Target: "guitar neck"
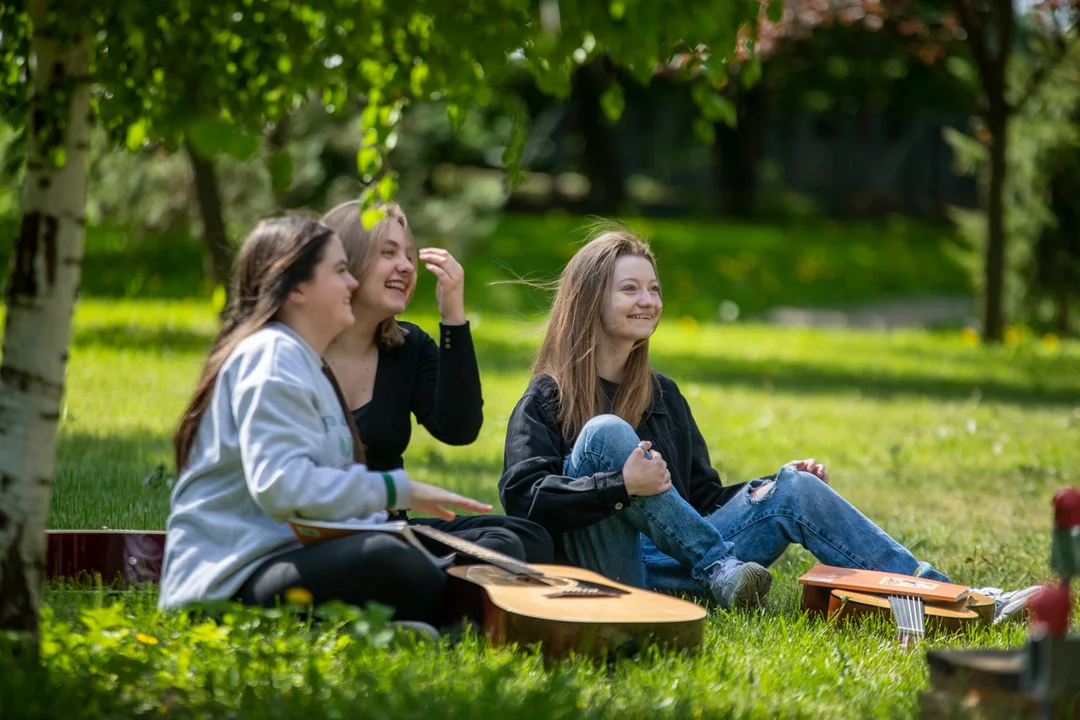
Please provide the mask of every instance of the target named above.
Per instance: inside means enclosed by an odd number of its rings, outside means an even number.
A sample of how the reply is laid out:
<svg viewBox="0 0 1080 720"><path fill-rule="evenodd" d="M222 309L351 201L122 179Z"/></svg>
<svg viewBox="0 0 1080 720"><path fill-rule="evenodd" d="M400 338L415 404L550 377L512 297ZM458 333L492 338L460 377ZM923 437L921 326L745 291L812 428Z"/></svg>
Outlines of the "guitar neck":
<svg viewBox="0 0 1080 720"><path fill-rule="evenodd" d="M505 554L486 548L443 531L426 525L408 525L408 529L437 541L455 550L499 568L515 575L522 575L541 580L546 579L543 573L529 565Z"/></svg>

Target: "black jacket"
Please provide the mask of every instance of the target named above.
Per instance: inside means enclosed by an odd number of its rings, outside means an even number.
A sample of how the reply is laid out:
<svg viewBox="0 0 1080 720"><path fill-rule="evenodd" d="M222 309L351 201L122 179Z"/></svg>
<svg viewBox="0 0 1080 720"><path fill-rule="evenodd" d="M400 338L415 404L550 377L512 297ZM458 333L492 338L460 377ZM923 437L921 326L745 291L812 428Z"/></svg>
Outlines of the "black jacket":
<svg viewBox="0 0 1080 720"><path fill-rule="evenodd" d="M468 445L476 439L483 423L481 384L469 323L459 326L440 326L438 343L415 324L400 322L407 332L404 344L390 349L380 349L372 400L364 406L353 410L360 437L365 446L368 467L373 470L391 470L403 467L403 455L409 443L412 431L411 414L436 439L450 445Z"/></svg>
<svg viewBox="0 0 1080 720"><path fill-rule="evenodd" d="M556 421L558 390L551 376L541 375L533 380L512 413L508 424L504 454L504 470L499 484L501 501L508 515L526 518L544 526L560 546L562 533L594 524L613 514L631 502L622 477L621 469L582 478L570 478L560 474L573 445ZM733 497L743 485L723 486L716 471L711 466L707 446L676 383L655 371L652 402L636 431L640 439L650 441L667 462L674 488L702 515L707 515Z"/></svg>

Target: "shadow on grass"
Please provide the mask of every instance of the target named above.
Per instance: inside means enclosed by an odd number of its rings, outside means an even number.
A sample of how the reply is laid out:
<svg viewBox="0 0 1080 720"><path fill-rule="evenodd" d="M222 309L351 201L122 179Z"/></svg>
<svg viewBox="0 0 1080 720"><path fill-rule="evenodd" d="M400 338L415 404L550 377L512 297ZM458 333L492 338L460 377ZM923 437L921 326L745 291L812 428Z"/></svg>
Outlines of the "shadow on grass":
<svg viewBox="0 0 1080 720"><path fill-rule="evenodd" d="M214 332L201 332L195 330L135 324L97 324L86 326L76 326L71 343L75 347L91 347L128 348L138 350L167 350L206 353L215 337Z"/></svg>
<svg viewBox="0 0 1080 720"><path fill-rule="evenodd" d="M874 374L871 368L865 373L845 371L810 365L772 361L756 363L726 359L703 362L695 359L661 355L653 361L654 368L681 383L698 382L740 386L755 389L767 387L777 391L807 394L859 391L863 396L884 399L901 396L926 396L945 401L962 401L977 395L985 400L1021 405L1048 405L1071 406L1080 404L1080 392L1060 388L1020 386L993 380L961 380L929 376L917 377Z"/></svg>
<svg viewBox="0 0 1080 720"><path fill-rule="evenodd" d="M670 377L681 385L696 382L753 389L769 388L775 391L802 394L827 394L858 391L866 397L885 398L905 396L925 396L947 401L961 401L976 396L984 400L1022 405L1080 406L1080 392L1066 385L1069 372L1066 360L1021 358L1009 362L1021 363L1032 379L1030 385L990 379L955 379L930 375L906 376L880 374L870 365L862 372L778 360L754 361L720 358L687 357L652 351L653 368ZM515 342L486 337L477 343L481 369L506 372L527 371L536 354L532 348ZM948 362L962 362L961 358L949 357Z"/></svg>

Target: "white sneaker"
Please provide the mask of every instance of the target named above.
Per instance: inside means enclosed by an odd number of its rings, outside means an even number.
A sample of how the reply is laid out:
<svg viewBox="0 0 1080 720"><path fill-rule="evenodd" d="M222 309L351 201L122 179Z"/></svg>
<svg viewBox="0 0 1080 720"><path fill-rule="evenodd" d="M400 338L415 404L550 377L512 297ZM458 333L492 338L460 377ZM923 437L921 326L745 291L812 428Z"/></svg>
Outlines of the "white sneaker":
<svg viewBox="0 0 1080 720"><path fill-rule="evenodd" d="M709 586L714 598L719 605L726 609L737 609L762 606L771 586L773 578L770 572L761 565L751 562L745 563L732 556L715 564Z"/></svg>

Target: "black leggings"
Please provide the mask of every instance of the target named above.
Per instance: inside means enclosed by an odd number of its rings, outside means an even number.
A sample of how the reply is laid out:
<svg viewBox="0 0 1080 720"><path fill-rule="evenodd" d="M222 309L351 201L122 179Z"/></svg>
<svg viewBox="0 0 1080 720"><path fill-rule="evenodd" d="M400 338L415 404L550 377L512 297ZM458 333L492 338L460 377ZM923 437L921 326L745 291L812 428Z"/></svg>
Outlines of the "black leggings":
<svg viewBox="0 0 1080 720"><path fill-rule="evenodd" d="M315 605L336 600L360 606L373 601L395 608L394 620L418 620L438 625L446 622L444 595L447 574L431 564L423 554L400 538L390 533L360 533L345 538L298 549L272 558L259 567L240 589L235 599L245 604L267 607L274 607L290 588L302 588L310 592ZM451 522L431 518L411 519L410 523L432 526L482 546L530 563L551 563L553 556L553 543L547 532L537 524L518 518L482 515L457 517ZM441 555L451 551L440 543L418 535L431 552ZM470 561L459 555L459 565Z"/></svg>

